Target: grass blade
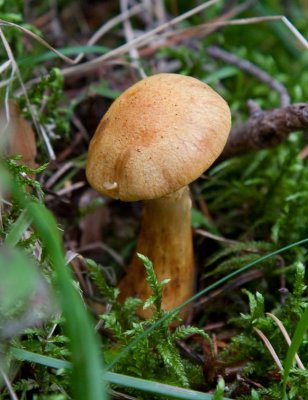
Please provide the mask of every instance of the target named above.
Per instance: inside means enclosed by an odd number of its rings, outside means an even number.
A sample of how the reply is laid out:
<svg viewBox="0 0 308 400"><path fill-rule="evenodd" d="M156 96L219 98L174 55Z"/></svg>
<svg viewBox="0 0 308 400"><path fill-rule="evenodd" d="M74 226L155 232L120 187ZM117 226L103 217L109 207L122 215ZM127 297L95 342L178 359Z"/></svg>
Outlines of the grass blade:
<svg viewBox="0 0 308 400"><path fill-rule="evenodd" d="M303 341L304 336L308 328L308 307L307 307L302 317L298 323L294 334L292 340L291 344L288 350L286 358L284 362L283 386L283 395L286 399L286 390L287 382L289 375L291 369L297 352L299 348Z"/></svg>
<svg viewBox="0 0 308 400"><path fill-rule="evenodd" d="M128 344L114 359L106 368L110 369L124 357L128 354L131 349L141 340L158 327L158 326L172 315L177 313L183 308L190 303L196 300L203 295L210 292L215 288L252 267L268 259L284 252L294 247L302 245L308 243L308 238L299 241L288 245L268 254L263 256L252 262L247 264L233 272L215 282L206 288L200 291L174 309L167 313L160 319L151 326Z"/></svg>
<svg viewBox="0 0 308 400"><path fill-rule="evenodd" d="M29 214L32 218L36 229L45 245L49 250L49 257L56 271L60 302L66 322L67 333L70 339L74 369L72 379L72 389L75 394L74 398L91 400L106 399L102 382L102 356L99 350L98 343L94 335L94 330L82 301L72 283L72 279L66 266L56 224L52 216L44 206L30 202L27 207Z"/></svg>
<svg viewBox="0 0 308 400"><path fill-rule="evenodd" d="M19 216L16 221L12 223L11 228L5 240L6 244L12 247L16 246L23 234L31 224L31 220L28 215L26 211L24 210Z"/></svg>
<svg viewBox="0 0 308 400"><path fill-rule="evenodd" d="M65 325L66 333L70 340L71 357L73 366L71 380L71 387L74 399L85 400L103 400L107 398L102 379L102 357L92 324L80 297L73 285L70 272L66 265L58 228L52 214L47 210L45 206L37 202L29 200L19 189L17 185L12 182L12 193L15 198L25 209L29 217L33 221L33 225L42 243L45 248L49 259L54 268L57 287L57 296L65 318Z"/></svg>
<svg viewBox="0 0 308 400"><path fill-rule="evenodd" d="M111 50L107 47L96 45L89 46L88 44L84 46L73 46L65 48L58 49L63 55L68 56L77 55L81 53L89 54L93 54L95 53L100 54L104 54ZM53 59L58 58L58 55L52 51L47 51L40 54L32 56L24 57L17 60L18 64L22 66L27 66L49 61Z"/></svg>
<svg viewBox="0 0 308 400"><path fill-rule="evenodd" d="M192 400L213 400L213 395L191 390L164 384L158 382L150 381L121 374L110 372L106 372L102 375L106 381L122 386L124 386L147 392L179 399ZM30 352L25 350L11 347L10 351L12 356L19 360L24 361L41 364L53 368L65 368L63 369L71 368L71 364L67 361L53 358ZM227 400L226 398L222 398L222 400Z"/></svg>

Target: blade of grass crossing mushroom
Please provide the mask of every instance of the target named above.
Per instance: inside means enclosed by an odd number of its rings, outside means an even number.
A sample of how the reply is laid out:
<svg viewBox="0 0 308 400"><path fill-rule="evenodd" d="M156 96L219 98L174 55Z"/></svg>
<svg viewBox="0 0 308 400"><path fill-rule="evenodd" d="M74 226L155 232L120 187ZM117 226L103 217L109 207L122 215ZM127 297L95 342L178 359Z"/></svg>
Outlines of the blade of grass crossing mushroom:
<svg viewBox="0 0 308 400"><path fill-rule="evenodd" d="M100 353L98 341L95 336L93 327L82 301L73 285L72 279L68 268L65 264L65 260L63 252L58 228L52 214L46 209L44 205L37 202L28 200L15 183L12 182L12 192L13 196L27 211L28 216L32 219L34 228L42 243L46 250L48 257L55 271L55 279L57 287L57 296L65 318L65 323L66 333L70 339L70 343L72 364L71 387L74 399L81 400L87 399L88 400L107 399L102 378L103 369L102 364L102 354Z"/></svg>

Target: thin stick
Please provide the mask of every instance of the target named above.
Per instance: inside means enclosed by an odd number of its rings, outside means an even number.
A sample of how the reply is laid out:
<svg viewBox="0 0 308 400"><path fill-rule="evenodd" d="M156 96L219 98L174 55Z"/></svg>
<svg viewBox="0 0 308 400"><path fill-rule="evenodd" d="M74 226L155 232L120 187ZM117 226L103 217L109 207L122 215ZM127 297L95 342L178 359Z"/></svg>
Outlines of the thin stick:
<svg viewBox="0 0 308 400"><path fill-rule="evenodd" d="M75 76L86 74L94 70L104 63L115 57L121 56L131 49L132 47L139 48L151 42L157 33L175 25L181 21L206 8L215 4L220 0L212 0L187 12L156 28L113 50L108 53L77 66L65 68L61 70L64 77ZM181 32L187 36L192 36L204 31L211 27L218 27L230 25L245 25L263 22L278 20L283 22L297 39L302 44L304 48L308 49L308 42L286 17L282 16L269 16L267 17L256 17L223 21L211 22L197 26L198 27L184 29L172 32L167 32L161 35L162 38L175 36L180 34ZM28 87L40 81L40 78L35 78L26 83ZM163 43L159 46L162 47Z"/></svg>
<svg viewBox="0 0 308 400"><path fill-rule="evenodd" d="M228 21L246 10L253 4L255 0L246 0L245 2L239 5L234 7L229 10L224 12L212 21L206 24L210 23L214 26L209 27L208 25L206 29L200 29L200 27L204 27L204 24L198 25L193 26L195 27L176 29L171 32L164 34L162 34L162 38L169 34L175 43L181 40L186 39L192 37L197 37L201 35L198 35L199 31L202 36L208 35L212 33L222 26L217 24L218 22L222 24L226 21Z"/></svg>
<svg viewBox="0 0 308 400"><path fill-rule="evenodd" d="M180 16L136 38L132 41L125 44L95 59L81 65L62 69L62 74L65 76L73 76L89 72L95 69L104 62L109 59L124 54L132 48L132 46L139 48L152 40L155 35L165 29L177 24L184 19L192 15L191 13L199 12L199 6ZM195 33L215 26L217 27L231 25L245 25L276 20L280 20L285 23L286 18L283 16L271 16L269 17L257 17L225 21L211 22L198 26L194 28L190 28L174 32L167 32L161 36L167 37L174 36L180 32L188 32L190 31ZM308 49L308 42L293 26L292 32L297 31L296 37L304 47ZM217 3L217 0L213 0L203 5L203 9ZM288 28L290 23L289 21Z"/></svg>
<svg viewBox="0 0 308 400"><path fill-rule="evenodd" d="M283 367L281 362L279 358L272 345L265 335L264 335L262 331L254 327L255 328L253 328L262 340L265 345L269 351L273 359L280 370L281 371L283 371Z"/></svg>
<svg viewBox="0 0 308 400"><path fill-rule="evenodd" d="M305 38L294 26L285 16L279 15L275 15L277 16L272 16L254 17L237 19L225 21L210 22L196 26L195 27L178 30L177 33L182 32L201 32L210 27L215 26L219 27L221 26L244 25L248 25L258 23L274 21L279 21L283 22L290 31L296 38L302 46L306 49L308 49L308 42ZM169 35L167 33L165 36Z"/></svg>
<svg viewBox="0 0 308 400"><path fill-rule="evenodd" d="M104 62L109 59L123 54L129 51L132 47L138 48L148 42L151 41L154 36L164 30L173 26L197 13L217 3L222 0L211 0L194 8L183 14L149 31L127 43L122 45L99 57L95 59L78 66L65 68L61 71L64 76L71 76L82 73L88 72L96 69L100 65Z"/></svg>
<svg viewBox="0 0 308 400"><path fill-rule="evenodd" d="M113 249L109 246L103 242L93 242L95 243L90 243L76 249L79 253L99 249L101 249L110 255L119 265L123 267L125 263L124 262L123 258Z"/></svg>
<svg viewBox="0 0 308 400"><path fill-rule="evenodd" d="M155 0L153 5L154 11L157 21L161 24L165 23L166 19L166 13L165 6L163 0Z"/></svg>
<svg viewBox="0 0 308 400"><path fill-rule="evenodd" d="M288 28L302 45L307 49L308 49L308 43L304 36L300 33L288 19L284 16L283 15L281 19Z"/></svg>
<svg viewBox="0 0 308 400"><path fill-rule="evenodd" d="M3 371L1 367L0 371L6 386L9 392L10 396L12 400L18 400L18 398L11 384L11 383L8 378L4 371Z"/></svg>
<svg viewBox="0 0 308 400"><path fill-rule="evenodd" d="M126 10L120 14L114 17L109 20L99 28L99 30L88 40L87 45L89 46L94 44L109 31L115 26L121 23L138 14L145 9L145 8L144 4L136 4L136 5ZM82 53L75 59L75 63L76 63L80 62L84 55L84 53Z"/></svg>
<svg viewBox="0 0 308 400"><path fill-rule="evenodd" d="M147 77L147 76L143 68L141 67L140 62L140 58L139 53L136 47L132 47L129 51L130 57L131 57L133 66L137 69L140 75L143 79ZM125 37L127 42L132 42L134 39L134 35L131 23L129 18L128 18L123 21L123 22ZM120 0L120 5L122 13L127 13L128 9L128 0Z"/></svg>
<svg viewBox="0 0 308 400"><path fill-rule="evenodd" d="M74 165L72 161L70 161L66 163L55 172L45 183L44 187L48 189L50 189L57 181L60 177Z"/></svg>
<svg viewBox="0 0 308 400"><path fill-rule="evenodd" d="M70 64L74 64L76 62L75 61L66 56L53 47L46 41L42 38L36 34L25 28L17 24L7 21L0 19L0 28L1 26L8 27L14 27L33 38L53 52L60 58L66 62Z"/></svg>
<svg viewBox="0 0 308 400"><path fill-rule="evenodd" d="M258 80L266 84L278 93L280 98L280 106L285 107L290 104L290 97L285 86L266 72L260 68L249 61L241 58L231 53L224 50L217 46L209 46L206 50L208 54L212 57L223 61L227 63L235 66L251 75L255 76Z"/></svg>
<svg viewBox="0 0 308 400"><path fill-rule="evenodd" d="M74 59L66 56L52 46L46 41L41 37L34 33L28 29L19 25L2 19L0 19L0 26L11 27L16 28L37 41L47 48L53 52L60 58L64 61L70 64L77 64L84 57L84 53L81 53ZM125 12L111 19L106 23L91 37L87 43L88 46L95 44L99 39L116 25L137 14L145 8L142 4L138 4Z"/></svg>
<svg viewBox="0 0 308 400"><path fill-rule="evenodd" d="M7 69L11 66L12 63L10 59L9 59L3 63L0 67L0 74L1 74Z"/></svg>
<svg viewBox="0 0 308 400"><path fill-rule="evenodd" d="M3 130L4 132L7 128L10 122L10 116L9 107L10 109L9 102L9 96L11 84L13 82L16 71L15 65L13 63L11 69L11 74L10 78L6 80L7 84L2 87L6 86L4 98L4 105L6 117L6 123L4 127L3 126ZM2 82L3 83L6 81Z"/></svg>
<svg viewBox="0 0 308 400"><path fill-rule="evenodd" d="M75 190L77 190L86 185L84 181L80 181L73 184L68 187L65 187L57 191L56 194L58 196L63 196L68 194Z"/></svg>
<svg viewBox="0 0 308 400"><path fill-rule="evenodd" d="M238 244L239 242L234 240L225 238L211 233L205 230L201 229L195 229L194 232L195 233L200 235L201 236L205 237L218 241L230 244Z"/></svg>

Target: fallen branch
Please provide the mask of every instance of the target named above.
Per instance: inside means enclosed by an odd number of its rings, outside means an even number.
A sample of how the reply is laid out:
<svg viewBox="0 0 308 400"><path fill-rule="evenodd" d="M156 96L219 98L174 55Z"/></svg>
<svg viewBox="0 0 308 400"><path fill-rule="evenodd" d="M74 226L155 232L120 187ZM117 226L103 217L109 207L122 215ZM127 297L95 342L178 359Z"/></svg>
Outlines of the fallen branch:
<svg viewBox="0 0 308 400"><path fill-rule="evenodd" d="M220 158L224 159L243 154L253 150L261 149L275 146L284 141L291 132L308 128L308 103L299 103L276 109L264 111L259 108L252 100L248 104L250 108L251 115L247 122L235 126L231 131L227 144Z"/></svg>
<svg viewBox="0 0 308 400"><path fill-rule="evenodd" d="M291 132L308 128L308 103L301 103L290 105L290 98L287 90L282 83L272 77L265 71L260 68L249 61L241 58L216 46L208 46L207 53L212 57L218 59L235 66L247 73L254 76L259 80L267 85L279 94L281 108L264 111L252 100L248 101L248 106L250 110L250 117L247 122L237 125L232 129L226 146L220 159L223 159L242 154L254 150L273 147L284 141Z"/></svg>

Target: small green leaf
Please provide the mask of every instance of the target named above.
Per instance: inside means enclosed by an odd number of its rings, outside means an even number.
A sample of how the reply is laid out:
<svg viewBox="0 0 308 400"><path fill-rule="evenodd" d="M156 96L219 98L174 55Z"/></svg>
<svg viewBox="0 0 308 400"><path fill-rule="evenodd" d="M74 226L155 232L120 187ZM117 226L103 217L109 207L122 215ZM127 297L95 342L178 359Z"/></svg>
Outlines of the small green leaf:
<svg viewBox="0 0 308 400"><path fill-rule="evenodd" d="M215 394L214 392L213 400L222 400L225 388L225 383L223 378L220 378L216 387Z"/></svg>
<svg viewBox="0 0 308 400"><path fill-rule="evenodd" d="M291 345L288 350L286 358L284 362L283 387L283 396L286 397L286 390L288 378L293 364L294 363L295 355L299 348L303 342L304 335L306 334L308 327L308 307L307 307L301 319L298 323L294 334L292 340Z"/></svg>
<svg viewBox="0 0 308 400"><path fill-rule="evenodd" d="M161 312L162 296L162 292L163 286L165 286L170 280L166 279L162 282L159 283L156 276L154 269L153 264L147 257L139 253L137 253L137 255L141 260L143 263L146 270L147 276L146 280L148 284L152 290L153 294L146 302L145 308L147 308L154 304L155 307L157 312Z"/></svg>
<svg viewBox="0 0 308 400"><path fill-rule="evenodd" d="M252 389L251 394L251 399L254 400L260 400L260 398L258 392L256 390Z"/></svg>

